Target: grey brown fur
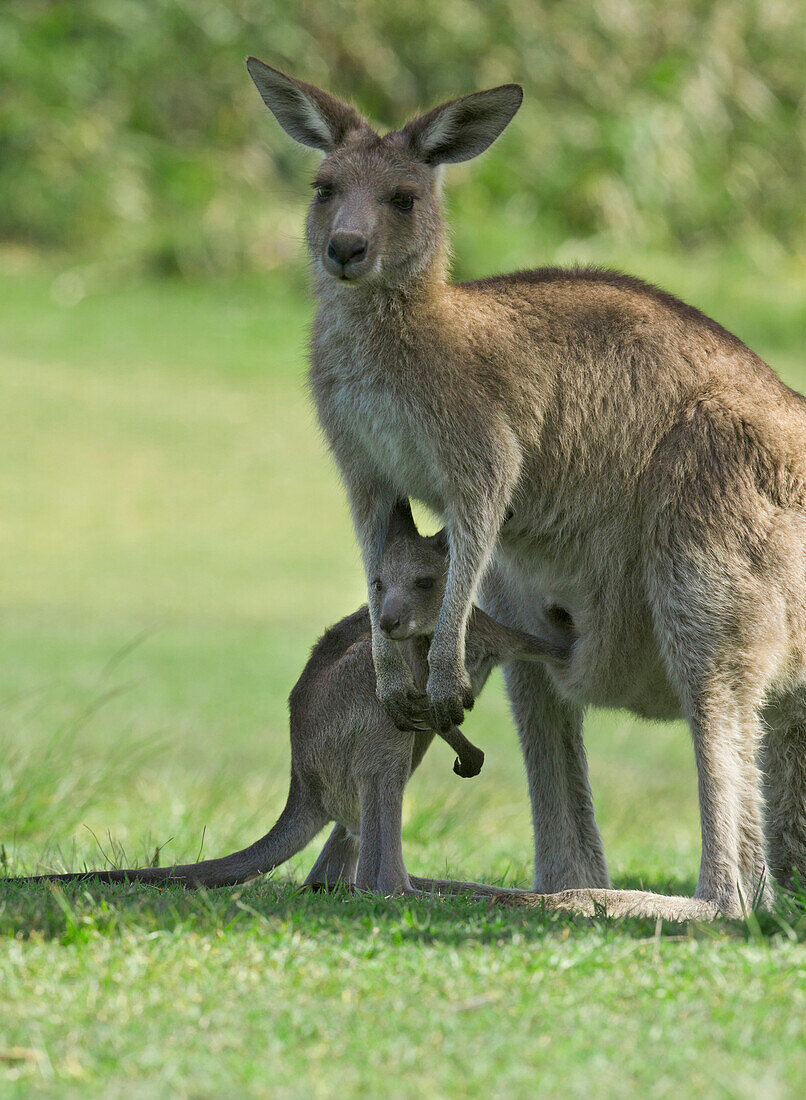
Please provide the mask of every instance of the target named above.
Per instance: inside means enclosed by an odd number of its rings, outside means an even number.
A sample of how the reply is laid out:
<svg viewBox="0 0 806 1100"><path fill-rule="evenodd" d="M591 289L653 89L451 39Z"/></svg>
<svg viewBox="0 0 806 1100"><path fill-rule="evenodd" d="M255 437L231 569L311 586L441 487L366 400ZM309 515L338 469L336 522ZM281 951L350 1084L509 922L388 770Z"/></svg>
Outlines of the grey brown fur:
<svg viewBox="0 0 806 1100"><path fill-rule="evenodd" d="M241 852L189 865L38 876L20 881L88 879L105 882L179 883L211 887L237 884L273 869L303 849L328 822L337 823L307 880L308 884L356 883L359 888L385 893L413 892L402 857L401 818L404 787L430 745L435 733L426 727L401 734L377 699L368 608L364 606L329 629L316 645L289 699L292 765L289 797L280 818L267 835ZM420 690L425 688L429 639L435 628L445 588L446 542L443 534L422 538L417 531L407 502L399 502L393 511L377 580L391 633L396 638ZM537 637L499 625L477 608L472 616L467 648L468 671L476 693L481 690L494 666L507 659L559 663L568 659L574 642L573 631L545 620ZM455 727L443 736L459 754L454 770L463 775L476 775L484 757Z"/></svg>
<svg viewBox="0 0 806 1100"><path fill-rule="evenodd" d="M698 311L638 280L607 272L548 269L455 284L448 281L438 165L475 156L495 140L520 105L521 89L510 84L445 104L382 138L350 107L333 108L292 79L251 58L248 68L266 103L290 133L304 123L310 143L324 152L306 225L317 303L310 378L317 411L347 490L369 581L377 570L389 508L402 495L422 500L443 516L450 538L450 568L442 610L429 655L428 705L441 728L459 721L473 699L464 664L465 631L474 595L496 619L529 631L553 604L572 616L579 637L570 660L558 667L512 664L504 670L528 771L535 837L535 890L546 892L610 884L588 784L582 736L582 714L588 705L623 708L652 719L686 718L691 725L699 784L703 852L696 896L733 915L755 895L771 898L767 860L781 883L806 872L806 811L804 788L806 653L806 407L745 344ZM378 694L399 726L410 727L424 705L400 654L380 631L378 602L369 591ZM284 105L297 96L293 123Z"/></svg>

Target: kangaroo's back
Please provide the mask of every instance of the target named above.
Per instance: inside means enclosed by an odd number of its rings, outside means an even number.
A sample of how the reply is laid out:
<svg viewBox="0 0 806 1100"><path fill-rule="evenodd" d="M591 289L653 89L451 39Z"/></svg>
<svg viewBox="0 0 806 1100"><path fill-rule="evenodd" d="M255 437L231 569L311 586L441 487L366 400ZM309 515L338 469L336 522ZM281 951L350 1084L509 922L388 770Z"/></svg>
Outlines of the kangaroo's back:
<svg viewBox="0 0 806 1100"><path fill-rule="evenodd" d="M508 383L501 389L506 401L525 395L538 411L543 452L561 446L608 450L642 464L659 440L702 401L715 401L748 426L768 452L793 469L802 468L806 451L806 398L788 385L741 339L695 307L651 284L620 272L586 267L546 267L450 285L449 293L475 330L474 343L482 336L494 350L496 367ZM520 406L514 416L528 427L529 414ZM492 335L484 317L491 316L499 335Z"/></svg>

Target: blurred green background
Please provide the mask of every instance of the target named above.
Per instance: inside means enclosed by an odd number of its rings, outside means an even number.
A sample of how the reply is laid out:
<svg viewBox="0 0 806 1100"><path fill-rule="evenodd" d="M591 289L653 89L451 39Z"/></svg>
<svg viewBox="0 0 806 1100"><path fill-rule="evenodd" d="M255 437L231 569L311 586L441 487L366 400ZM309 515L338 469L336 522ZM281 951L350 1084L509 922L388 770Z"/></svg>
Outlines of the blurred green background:
<svg viewBox="0 0 806 1100"><path fill-rule="evenodd" d="M445 172L457 277L549 263L592 262L630 270L698 305L746 340L791 384L806 389L805 5L797 0L562 3L452 0L149 0L3 0L0 21L0 871L195 858L247 843L273 823L286 796L289 759L286 698L318 634L362 601L365 588L345 502L304 389L309 302L301 229L316 155L291 143L261 104L242 63L248 52L348 98L385 127L453 95L516 79L527 91L523 109L487 156ZM424 1096L424 1065L436 1096L568 1096L797 1096L803 1088L803 949L793 943L663 942L651 927L563 926L464 907L357 900L347 919L342 900L288 898L267 882L216 900L134 890L0 895L0 1072L4 1093L114 1096L345 1095ZM458 781L439 741L412 781L405 805L404 848L411 871L528 885L533 847L523 766L499 677L495 677L464 727L488 755L478 780ZM699 858L696 782L687 730L593 712L585 727L597 813L616 884L693 891ZM311 866L315 845L278 873L298 878Z"/></svg>
<svg viewBox="0 0 806 1100"><path fill-rule="evenodd" d="M599 0L579 5L540 0L343 0L287 2L280 0L86 0L76 3L6 0L0 11L0 237L34 247L69 248L95 261L162 273L201 274L272 268L298 262L299 193L311 163L262 112L242 64L247 52L353 100L384 127L396 127L418 109L472 90L516 79L526 87L525 104L500 143L480 163L452 170L449 188L459 275L494 266L534 261L539 250L599 246L597 256L623 237L644 248L744 247L752 253L802 254L806 244L804 72L806 68L806 6L796 0Z"/></svg>

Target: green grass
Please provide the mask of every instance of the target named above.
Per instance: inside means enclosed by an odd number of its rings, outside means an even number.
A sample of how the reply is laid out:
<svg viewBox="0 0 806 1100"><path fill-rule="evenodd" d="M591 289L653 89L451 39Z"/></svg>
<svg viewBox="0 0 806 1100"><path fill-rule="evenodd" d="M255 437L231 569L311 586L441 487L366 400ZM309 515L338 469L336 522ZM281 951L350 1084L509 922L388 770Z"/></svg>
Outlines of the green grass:
<svg viewBox="0 0 806 1100"><path fill-rule="evenodd" d="M310 313L298 278L198 284L97 285L79 302L59 273L7 256L0 284L0 853L7 871L104 864L104 858L181 860L222 853L263 833L282 809L289 768L286 697L320 630L362 602L364 587L343 496L305 395L305 329ZM315 844L266 883L207 895L143 888L0 888L0 1096L352 1096L743 1097L799 1095L805 1070L806 921L803 904L790 900L771 918L699 929L565 918L461 900L412 902L295 893L317 850ZM436 744L410 785L403 823L410 871L528 885L532 846L525 779L499 679L494 680L468 720L466 733L488 752L483 775L469 783L453 776L448 748ZM695 778L687 732L679 726L651 726L621 714L592 714L586 733L597 812L617 884L691 892L699 855ZM691 299L752 343L789 382L806 388L804 274L722 257L689 261L626 255L610 259Z"/></svg>

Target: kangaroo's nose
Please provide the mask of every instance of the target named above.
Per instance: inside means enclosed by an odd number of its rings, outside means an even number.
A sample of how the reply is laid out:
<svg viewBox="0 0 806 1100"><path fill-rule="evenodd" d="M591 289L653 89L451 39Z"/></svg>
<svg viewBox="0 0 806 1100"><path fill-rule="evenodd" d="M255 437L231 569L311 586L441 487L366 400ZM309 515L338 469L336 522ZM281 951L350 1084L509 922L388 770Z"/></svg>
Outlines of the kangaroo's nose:
<svg viewBox="0 0 806 1100"><path fill-rule="evenodd" d="M344 231L337 231L332 234L328 245L327 254L329 259L345 267L352 262L358 262L366 254L367 242L365 237L359 233Z"/></svg>
<svg viewBox="0 0 806 1100"><path fill-rule="evenodd" d="M390 635L400 624L400 617L394 617L388 614L382 614L379 619L379 624L381 629L385 634Z"/></svg>

